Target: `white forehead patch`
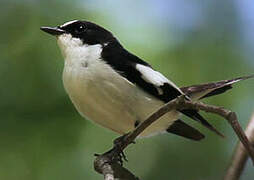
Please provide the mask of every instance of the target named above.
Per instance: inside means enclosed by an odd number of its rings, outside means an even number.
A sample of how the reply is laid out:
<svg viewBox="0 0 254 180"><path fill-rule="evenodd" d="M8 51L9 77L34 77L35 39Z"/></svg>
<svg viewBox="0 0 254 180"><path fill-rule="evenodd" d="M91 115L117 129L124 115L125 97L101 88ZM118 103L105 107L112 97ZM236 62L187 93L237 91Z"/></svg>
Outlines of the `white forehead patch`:
<svg viewBox="0 0 254 180"><path fill-rule="evenodd" d="M69 25L78 21L79 20L71 20L73 21L69 21L60 26L61 28Z"/></svg>

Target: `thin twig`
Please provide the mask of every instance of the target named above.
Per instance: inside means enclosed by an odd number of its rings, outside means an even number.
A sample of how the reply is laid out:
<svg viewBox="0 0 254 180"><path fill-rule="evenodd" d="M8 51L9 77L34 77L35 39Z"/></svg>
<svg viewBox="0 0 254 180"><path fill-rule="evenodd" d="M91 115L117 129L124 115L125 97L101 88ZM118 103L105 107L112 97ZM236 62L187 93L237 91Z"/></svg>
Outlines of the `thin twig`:
<svg viewBox="0 0 254 180"><path fill-rule="evenodd" d="M224 108L205 104L200 102L194 102L186 100L184 95L182 95L159 108L156 112L152 113L146 120L138 125L134 131L125 136L124 140L121 145L121 150L124 150L129 144L133 143L137 136L138 136L149 126L165 114L170 111L176 109L180 110L187 109L204 110L202 111L213 113L223 117L228 121L236 133L240 140L243 144L253 161L254 163L254 151L243 130L238 122L236 114ZM134 178L127 179L129 180L136 180L134 175L128 171L128 173L126 174L126 169L120 166L118 170L111 172L107 171L107 176L109 173L114 180L127 180L124 176L120 176L121 172L126 175L130 173ZM105 168L105 164L109 165L111 170L113 169L112 167L118 162L103 161L103 163L96 163L96 161L104 160L104 154L96 158L95 163L96 165L100 164L102 166L98 166L94 169L100 173L105 175L103 168ZM118 178L115 178L117 174Z"/></svg>
<svg viewBox="0 0 254 180"><path fill-rule="evenodd" d="M254 163L254 151L243 130L238 122L237 117L235 113L224 108L211 105L208 105L200 102L196 102L186 101L184 97L185 96L179 96L181 97L177 98L161 107L161 108L151 115L132 132L126 138L125 144L123 145L122 149L126 148L129 144L133 142L138 135L142 133L145 129L162 116L168 112L174 109L178 109L180 110L187 109L191 109L202 110L206 112L213 113L223 117L228 120L228 121L236 133L240 140L244 145L251 157Z"/></svg>
<svg viewBox="0 0 254 180"><path fill-rule="evenodd" d="M227 170L227 171L224 177L224 180L238 180L240 177L246 164L248 158L248 154L242 143L239 142L232 157L231 163ZM253 114L247 126L245 133L248 138L249 139L251 144L254 145L254 114Z"/></svg>

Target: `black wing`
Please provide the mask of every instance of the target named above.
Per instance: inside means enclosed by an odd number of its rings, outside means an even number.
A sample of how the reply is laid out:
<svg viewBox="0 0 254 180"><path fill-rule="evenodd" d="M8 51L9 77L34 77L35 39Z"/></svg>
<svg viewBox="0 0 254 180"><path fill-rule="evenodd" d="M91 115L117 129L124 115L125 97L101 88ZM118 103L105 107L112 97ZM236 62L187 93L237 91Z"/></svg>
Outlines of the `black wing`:
<svg viewBox="0 0 254 180"><path fill-rule="evenodd" d="M115 41L108 44L103 48L102 55L103 60L105 61L112 67L120 74L131 82L135 84L148 93L158 98L166 103L180 95L184 93L172 82L170 81L160 73L152 69L150 65L136 56L130 53L121 46L119 42ZM183 110L179 112L181 112L187 116L199 122L203 125L217 134L222 135L210 124L195 110ZM186 125L183 129L187 129Z"/></svg>
<svg viewBox="0 0 254 180"><path fill-rule="evenodd" d="M141 88L148 93L156 97L165 102L167 102L173 99L182 94L180 89L178 89L170 84L170 81L158 72L153 70L150 65L136 56L132 54L127 51L117 42L112 42L103 48L102 55L103 60L105 61L112 67L120 74L131 82L135 84ZM156 79L161 82L156 84L156 80L150 80L152 76L148 77L150 72L145 75L139 70L137 69L137 65L144 69L146 66L148 71L151 70L154 72L153 75L161 75L160 80Z"/></svg>

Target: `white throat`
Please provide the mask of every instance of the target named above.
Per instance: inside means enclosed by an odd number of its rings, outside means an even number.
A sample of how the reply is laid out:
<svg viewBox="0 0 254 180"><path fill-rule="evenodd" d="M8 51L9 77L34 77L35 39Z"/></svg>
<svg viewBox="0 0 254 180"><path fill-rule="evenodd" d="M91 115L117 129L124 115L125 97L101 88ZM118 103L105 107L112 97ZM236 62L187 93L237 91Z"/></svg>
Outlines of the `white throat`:
<svg viewBox="0 0 254 180"><path fill-rule="evenodd" d="M94 45L90 45L84 44L83 43L79 38L75 38L73 37L69 34L64 34L59 36L58 35L57 41L63 55L66 62L64 63L68 63L70 65L84 63L87 61L93 61L100 60L102 49L102 45L98 44Z"/></svg>

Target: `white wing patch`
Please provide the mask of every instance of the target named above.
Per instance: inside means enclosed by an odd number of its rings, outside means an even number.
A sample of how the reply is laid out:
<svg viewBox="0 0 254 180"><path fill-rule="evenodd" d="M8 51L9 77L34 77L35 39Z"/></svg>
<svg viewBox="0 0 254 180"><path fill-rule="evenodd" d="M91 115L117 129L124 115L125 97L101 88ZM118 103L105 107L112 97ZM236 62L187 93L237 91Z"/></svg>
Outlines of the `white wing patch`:
<svg viewBox="0 0 254 180"><path fill-rule="evenodd" d="M163 94L162 90L159 87L159 86L163 86L164 83L168 83L169 84L183 94L183 93L174 83L169 80L163 75L160 72L156 71L149 67L141 64L137 64L136 67L137 70L142 74L142 78L147 82L152 84L155 85L157 89L159 94Z"/></svg>

